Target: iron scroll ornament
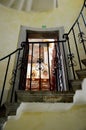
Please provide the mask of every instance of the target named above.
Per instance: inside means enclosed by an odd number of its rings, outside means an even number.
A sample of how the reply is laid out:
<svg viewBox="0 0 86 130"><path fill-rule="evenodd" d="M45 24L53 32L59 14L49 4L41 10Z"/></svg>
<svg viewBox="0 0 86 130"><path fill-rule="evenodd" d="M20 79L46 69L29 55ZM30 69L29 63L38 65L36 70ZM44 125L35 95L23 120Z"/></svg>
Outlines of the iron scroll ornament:
<svg viewBox="0 0 86 130"><path fill-rule="evenodd" d="M68 54L68 63L69 67L72 67L72 65L75 66L77 66L77 64L75 60L74 61L75 56L74 58L74 53L70 53L72 54ZM71 62L72 60L72 64Z"/></svg>
<svg viewBox="0 0 86 130"><path fill-rule="evenodd" d="M80 43L86 42L86 37L84 32L80 32L78 35L78 39Z"/></svg>

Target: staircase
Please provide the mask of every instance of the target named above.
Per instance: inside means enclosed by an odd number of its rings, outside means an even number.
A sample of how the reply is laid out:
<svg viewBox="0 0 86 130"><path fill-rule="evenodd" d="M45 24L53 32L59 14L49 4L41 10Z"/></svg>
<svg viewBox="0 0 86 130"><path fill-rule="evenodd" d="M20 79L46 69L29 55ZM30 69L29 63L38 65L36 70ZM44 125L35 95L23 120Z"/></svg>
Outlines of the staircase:
<svg viewBox="0 0 86 130"><path fill-rule="evenodd" d="M36 92L32 91L33 92L29 91L17 90L16 93L16 97L17 101L16 99L17 102L11 103L6 102L0 109L0 125L1 129L3 125L7 120L8 116L11 116L16 115L17 108L20 106L21 102L38 102L53 103L63 102L66 103L64 102L68 103L73 102L73 98L75 91L81 89L81 84L83 79L86 78L86 69L82 70L81 72L81 70L77 70L76 72L78 76L78 80L72 80L70 81L70 85L72 89L71 91L65 92L57 92L43 91L39 92L41 91L34 91ZM84 59L82 63L86 66L86 59Z"/></svg>
<svg viewBox="0 0 86 130"><path fill-rule="evenodd" d="M2 129L3 125L7 120L8 116L16 115L17 108L18 108L22 101L23 102L39 102L52 103L56 103L60 102L67 103L73 102L73 97L76 91L77 90L81 89L81 85L84 78L86 78L86 47L85 43L86 43L85 31L83 29L84 33L82 32L81 27L79 23L79 19L80 21L81 17L85 27L86 30L86 22L84 16L83 10L85 10L86 8L86 0L85 0L83 6L79 15L75 22L71 28L68 33L63 36L65 40L64 41L60 41L62 45L63 49L66 72L68 86L68 90L66 91L29 91L31 90L26 91L15 86L19 86L19 83L16 77L20 72L20 68L24 65L23 62L23 58L21 61L21 50L23 53L25 47L23 43L22 46L22 47L16 50L10 54L0 60L1 61L8 59L7 63L6 72L5 74L3 86L0 99L0 129ZM8 72L10 61L11 59L14 54L16 54L17 58L12 76L11 83L12 86L9 94L8 97L7 101L3 104L2 103L3 98L5 89L6 80ZM72 51L71 46L70 39L71 33L73 34L72 38L74 39L74 43L76 50L76 55L73 54L73 49ZM80 45L81 43L83 47L83 52L80 52L79 48L78 50L78 42L77 44L78 38L79 38ZM79 33L79 37L77 38L75 34L75 26L78 26L79 32L77 32L77 34ZM59 54L59 60L60 64L59 64L58 68L62 73L61 63L61 59ZM76 56L78 60L77 61L78 69L75 69L76 65L76 61L74 59ZM68 52L67 54L64 48L65 45L69 46L68 47ZM84 60L82 56L81 58L81 53L85 54L84 55ZM71 79L70 72L72 73L72 77ZM64 78L62 74L62 81L63 79Z"/></svg>
<svg viewBox="0 0 86 130"><path fill-rule="evenodd" d="M75 91L81 89L82 82L85 77L86 79L86 69L81 69L83 70L76 70L76 75L77 73L78 79L76 80L72 80L70 81L70 85L73 91ZM86 59L83 59L82 62L85 67L86 65Z"/></svg>
<svg viewBox="0 0 86 130"><path fill-rule="evenodd" d="M83 79L86 78L86 69L81 69L83 70L77 70L76 73L78 77L78 79L74 80L70 80L69 83L70 81L70 86L71 90L69 91L64 92L60 92L44 91L31 91L33 92L29 91L17 90L16 92L16 96L17 102L21 103L22 101L25 102L54 102L52 103L57 102L73 102L73 97L76 90L83 89L81 88ZM83 59L82 62L85 67L86 67L86 59Z"/></svg>

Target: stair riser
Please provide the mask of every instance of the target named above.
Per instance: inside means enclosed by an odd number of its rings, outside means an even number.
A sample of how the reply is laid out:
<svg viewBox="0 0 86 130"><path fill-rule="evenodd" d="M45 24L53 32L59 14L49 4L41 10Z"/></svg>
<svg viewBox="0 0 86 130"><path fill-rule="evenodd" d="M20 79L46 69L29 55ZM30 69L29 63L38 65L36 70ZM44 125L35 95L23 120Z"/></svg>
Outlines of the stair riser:
<svg viewBox="0 0 86 130"><path fill-rule="evenodd" d="M75 91L81 89L82 80L71 80L70 83L70 85L73 91Z"/></svg>
<svg viewBox="0 0 86 130"><path fill-rule="evenodd" d="M63 97L65 96L52 97L39 97L32 96L28 97L22 97L24 98L18 97L18 102L23 102L21 101L26 102L45 102L49 103L62 102L73 102L73 96Z"/></svg>
<svg viewBox="0 0 86 130"><path fill-rule="evenodd" d="M81 85L76 85L78 86L73 85L72 87L73 91L80 90L81 89Z"/></svg>
<svg viewBox="0 0 86 130"><path fill-rule="evenodd" d="M82 79L86 78L86 75L84 74L77 74L79 79L84 80Z"/></svg>
<svg viewBox="0 0 86 130"><path fill-rule="evenodd" d="M18 91L17 96L17 101L19 102L23 102L21 101L26 102L52 102L50 103L59 102L73 102L73 95L75 94L54 94L56 95L52 94L50 94L42 95L44 94L40 95L42 94L35 95L37 94L31 94L26 92L25 94L25 92L23 93L20 92L20 94Z"/></svg>

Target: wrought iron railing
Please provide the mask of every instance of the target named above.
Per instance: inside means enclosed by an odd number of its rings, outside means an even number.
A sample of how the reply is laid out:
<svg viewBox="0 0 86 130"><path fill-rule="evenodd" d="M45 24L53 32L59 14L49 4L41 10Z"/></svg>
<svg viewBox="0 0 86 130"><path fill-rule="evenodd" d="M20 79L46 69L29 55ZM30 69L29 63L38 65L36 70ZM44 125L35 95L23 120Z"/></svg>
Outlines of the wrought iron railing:
<svg viewBox="0 0 86 130"><path fill-rule="evenodd" d="M28 73L24 70L26 69L22 67L21 80L23 76L23 79L20 83L20 89L23 89L32 91L36 90L41 91L41 90L58 91L66 91L64 78L65 79L63 67L63 59L62 55L64 55L64 58L66 61L65 56L65 52L63 43L67 42L65 40L59 41L53 40L55 41L39 42L23 42L23 44L27 45L29 49L28 50L27 54L25 55L24 55L23 59L25 59L26 55L31 56L32 57L29 57L27 61L27 65L29 70L29 73ZM45 51L42 56L42 51L43 51L41 47L45 48L46 52L46 57L45 55ZM52 56L50 53L51 50L50 49L51 47L49 46L53 46L52 49ZM23 65L25 64L26 60L23 60ZM36 53L35 55L35 51L37 53L38 51L38 56ZM65 60L64 64L66 62ZM25 82L26 79L26 84ZM35 49L36 47L36 51ZM35 58L35 62L34 60ZM25 76L25 80L24 78ZM24 80L24 84L23 82ZM45 82L46 80L46 84Z"/></svg>
<svg viewBox="0 0 86 130"><path fill-rule="evenodd" d="M17 58L15 61L16 61L15 66L15 71L14 69L12 75L14 76L12 76L10 84L12 84L11 92L9 93L11 93L10 96L11 94L10 99L11 103L12 101L14 90L15 83L17 79L16 78L17 72L19 65L19 61L20 51L23 49L21 48L20 48L16 50L3 58L0 59L0 64L1 62L3 66L4 65L3 62L4 61L6 61L5 65L6 63L6 67L4 71L5 73L3 77L3 80L4 78L2 85L1 83L2 87L0 99L0 107L2 104L2 102L5 95L4 93L7 86L6 85L7 80L9 72L10 66L13 61L11 63L12 57L13 59L16 54Z"/></svg>
<svg viewBox="0 0 86 130"><path fill-rule="evenodd" d="M82 8L78 17L71 28L68 33L64 34L64 36L63 36L66 40L67 51L68 51L67 55L66 58L67 56L67 61L68 67L70 67L70 71L68 73L70 73L71 70L72 75L71 73L71 77L70 74L69 75L69 80L73 79L77 79L76 71L77 69L81 70L85 68L84 67L81 61L82 59L86 58L86 0L84 0L84 4L83 4Z"/></svg>
<svg viewBox="0 0 86 130"><path fill-rule="evenodd" d="M86 40L86 17L85 13L86 7L86 0L85 0L82 8L78 17L75 22L71 28L68 33L64 34L64 36L63 36L65 40L61 41L54 41L54 46L55 50L54 51L56 52L54 61L55 61L53 70L52 74L54 74L55 78L55 82L54 86L56 91L63 91L70 90L68 81L72 79L77 79L76 73L75 73L77 69L78 69L82 70L84 67L81 62L82 58L86 58L86 44L85 46ZM5 90L8 73L11 59L12 59L12 56L16 54L16 56L13 73L12 72L11 84L12 86L10 94L10 103L11 101L12 103L15 92L16 82L18 86L20 90L21 89L19 85L20 85L20 82L21 78L17 75L20 75L22 70L25 67L22 65L28 61L25 59L21 59L22 57L21 52L23 55L23 50L25 47L24 45L23 47L16 50L10 54L5 57L1 59L0 60L0 64L3 60L7 60L7 62L4 79L1 93L0 100L0 106L2 105L2 101L4 96L4 92ZM47 47L48 64L48 68L49 84L49 90L52 90L51 83L51 71L49 58L49 44L52 42L46 42L42 44L47 44L46 45ZM30 85L29 89L31 92L32 88L32 78L33 58L34 44L39 44L35 42L35 43L32 44L32 52L31 63L30 80ZM39 83L40 85L39 90L41 90L41 70L42 60L40 54L39 56L38 63L39 63L38 67L39 75ZM68 83L67 82L68 89L67 87L65 88L64 74L63 70L63 66L65 66L65 69L64 69L66 72L65 78ZM40 49L42 43L40 43L39 46L39 51ZM30 44L30 42L28 43L26 42L22 44ZM23 84L21 80L21 87L22 85ZM62 60L62 56L63 54L63 58ZM19 77L19 79L16 78ZM19 69L19 73L18 71Z"/></svg>

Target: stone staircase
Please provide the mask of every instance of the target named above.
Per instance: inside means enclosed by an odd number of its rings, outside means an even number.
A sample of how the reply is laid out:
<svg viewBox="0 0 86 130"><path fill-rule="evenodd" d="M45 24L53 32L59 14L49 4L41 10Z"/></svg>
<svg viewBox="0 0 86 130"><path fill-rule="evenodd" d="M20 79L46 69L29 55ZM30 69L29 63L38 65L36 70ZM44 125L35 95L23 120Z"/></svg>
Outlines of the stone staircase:
<svg viewBox="0 0 86 130"><path fill-rule="evenodd" d="M72 80L70 81L70 85L73 91L76 91L77 89L81 89L81 84L84 78L86 78L86 69L81 69L83 70L76 70L76 73L78 77L78 79L74 80ZM84 60L81 60L82 64L86 67L86 59L82 59Z"/></svg>
<svg viewBox="0 0 86 130"><path fill-rule="evenodd" d="M73 97L76 90L81 89L81 85L83 78L86 78L86 69L82 69L84 70L77 70L76 73L78 77L78 79L76 80L71 80L70 83L70 87L72 88L71 91L63 92L59 92L43 91L31 91L17 90L16 93L16 102L12 103L10 103L6 102L1 108L0 106L0 130L2 130L3 123L4 124L7 120L8 116L16 115L17 108L18 108L21 102L42 102L49 103L64 102L68 103L73 102ZM86 59L85 59L81 61L83 62L82 63L86 66Z"/></svg>
<svg viewBox="0 0 86 130"><path fill-rule="evenodd" d="M54 102L52 103L57 102L73 102L73 97L76 90L81 89L81 84L84 78L86 78L86 69L81 69L83 70L77 70L76 72L78 79L69 81L70 83L70 89L71 87L70 91L64 92L60 92L44 91L29 91L17 90L16 93L16 97L18 103L19 101L19 103L23 101L24 102L52 102L50 103ZM82 62L83 65L86 66L86 59L83 59Z"/></svg>
<svg viewBox="0 0 86 130"><path fill-rule="evenodd" d="M5 103L4 105L0 107L0 130L3 130L3 125L7 120L9 115L10 116L16 115L17 108L18 108L20 104L18 103Z"/></svg>

